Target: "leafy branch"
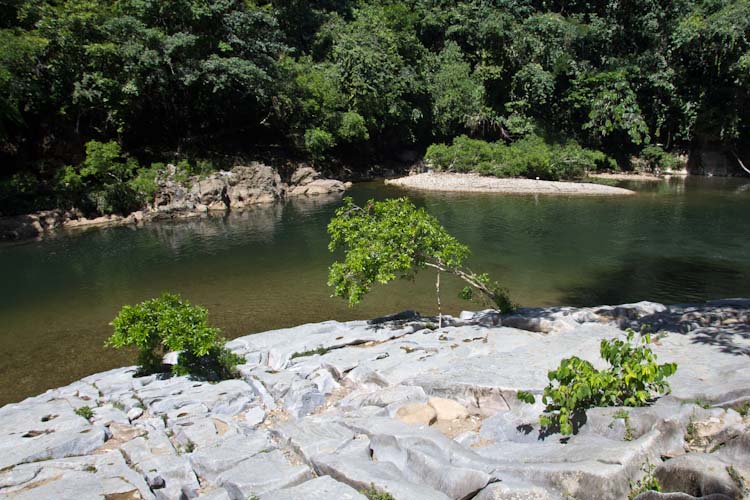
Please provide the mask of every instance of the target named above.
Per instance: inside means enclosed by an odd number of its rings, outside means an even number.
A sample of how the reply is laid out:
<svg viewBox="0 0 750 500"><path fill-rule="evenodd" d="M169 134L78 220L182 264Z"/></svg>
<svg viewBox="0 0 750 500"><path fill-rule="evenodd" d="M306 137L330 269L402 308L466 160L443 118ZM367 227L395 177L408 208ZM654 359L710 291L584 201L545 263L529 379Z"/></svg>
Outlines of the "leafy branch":
<svg viewBox="0 0 750 500"><path fill-rule="evenodd" d="M344 249L344 259L333 263L329 270L328 284L334 288L334 295L347 299L350 305L357 305L376 283L386 284L398 278L413 279L420 269L429 268L437 271L436 288L439 300L440 273L450 274L465 282L466 286L460 296L465 299L479 298L493 307L505 312L513 308L506 291L486 274L476 274L464 265L470 250L446 231L439 221L424 210L416 207L406 198L390 199L378 202L371 200L362 207L355 204L351 198L346 198L342 207L338 209L327 229L331 238L329 248L332 252Z"/></svg>

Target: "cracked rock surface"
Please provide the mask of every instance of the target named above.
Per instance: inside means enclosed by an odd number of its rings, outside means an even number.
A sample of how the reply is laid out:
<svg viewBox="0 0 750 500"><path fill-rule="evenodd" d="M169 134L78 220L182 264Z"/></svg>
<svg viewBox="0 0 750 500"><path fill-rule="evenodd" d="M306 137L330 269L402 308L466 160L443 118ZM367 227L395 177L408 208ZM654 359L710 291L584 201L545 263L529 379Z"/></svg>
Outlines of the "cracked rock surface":
<svg viewBox="0 0 750 500"><path fill-rule="evenodd" d="M589 308L522 309L505 318L488 311L443 318L444 327L437 330L435 319L408 312L372 321L326 322L246 336L226 344L245 359L239 378L214 384L185 377L156 376L137 377L135 366L97 374L0 409L0 497L17 499L199 499L212 500L363 499L368 488L390 493L396 500L487 499L626 499L633 485L648 473L660 480L663 494L680 491L680 498L746 498L750 481L750 359L750 300L735 299L696 305L667 306L648 302ZM678 371L670 380L672 393L643 408L614 408L591 408L577 434L569 438L539 433L540 402L530 406L517 400L518 390L540 395L561 359L575 355L602 367L599 351L600 340L624 336L623 328L652 325L659 362L677 362Z"/></svg>

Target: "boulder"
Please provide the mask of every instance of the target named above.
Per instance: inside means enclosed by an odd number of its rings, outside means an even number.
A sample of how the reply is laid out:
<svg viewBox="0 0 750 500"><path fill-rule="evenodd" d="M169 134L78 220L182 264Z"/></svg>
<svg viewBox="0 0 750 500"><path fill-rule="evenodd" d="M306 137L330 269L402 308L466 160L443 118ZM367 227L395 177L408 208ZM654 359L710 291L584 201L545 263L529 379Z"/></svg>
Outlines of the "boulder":
<svg viewBox="0 0 750 500"><path fill-rule="evenodd" d="M227 178L228 183L227 196L230 209L241 209L253 204L268 203L281 199L284 193L284 187L278 174L272 167L256 163L249 166L238 166L233 168Z"/></svg>
<svg viewBox="0 0 750 500"><path fill-rule="evenodd" d="M437 420L450 420L463 419L469 416L468 410L461 404L455 401L447 399L433 397L428 400L428 404L435 410Z"/></svg>
<svg viewBox="0 0 750 500"><path fill-rule="evenodd" d="M293 187L287 192L288 196L315 196L342 192L346 190L345 184L341 181L329 179L316 179L306 184Z"/></svg>
<svg viewBox="0 0 750 500"><path fill-rule="evenodd" d="M410 403L399 408L396 413L396 418L401 421L408 424L430 425L437 420L437 413L434 407L429 404L421 403Z"/></svg>
<svg viewBox="0 0 750 500"><path fill-rule="evenodd" d="M203 205L212 210L220 209L220 207L227 208L227 182L223 179L215 176L200 180L194 183L190 192L196 203Z"/></svg>
<svg viewBox="0 0 750 500"><path fill-rule="evenodd" d="M290 181L290 186L293 187L303 186L308 184L321 177L320 173L313 168L306 165L304 165L297 168L292 175Z"/></svg>

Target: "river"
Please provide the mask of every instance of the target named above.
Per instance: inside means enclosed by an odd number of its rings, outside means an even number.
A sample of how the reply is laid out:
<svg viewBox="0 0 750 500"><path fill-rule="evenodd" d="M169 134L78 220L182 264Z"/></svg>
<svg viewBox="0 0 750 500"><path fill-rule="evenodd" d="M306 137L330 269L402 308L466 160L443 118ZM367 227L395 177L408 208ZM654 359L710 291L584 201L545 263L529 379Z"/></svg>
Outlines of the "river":
<svg viewBox="0 0 750 500"><path fill-rule="evenodd" d="M335 257L327 251L326 225L341 200L335 197L308 199L252 209L242 213L181 221L57 234L43 240L0 245L0 404L9 403L95 372L133 362L132 354L102 347L111 330L109 323L121 306L173 291L209 309L211 323L221 328L227 338L309 322L366 318L408 309L435 313L434 275L427 271L413 283L401 282L378 288L353 310L341 299L331 298L326 282L327 268ZM750 295L750 180L689 177L660 182L622 183L638 191L638 196L603 198L424 193L409 192L377 182L358 184L348 193L357 200L407 195L441 220L448 230L472 249L471 268L489 273L510 290L513 300L521 306L610 304L644 300L674 303ZM443 312L454 313L480 306L457 299L458 283L443 283Z"/></svg>

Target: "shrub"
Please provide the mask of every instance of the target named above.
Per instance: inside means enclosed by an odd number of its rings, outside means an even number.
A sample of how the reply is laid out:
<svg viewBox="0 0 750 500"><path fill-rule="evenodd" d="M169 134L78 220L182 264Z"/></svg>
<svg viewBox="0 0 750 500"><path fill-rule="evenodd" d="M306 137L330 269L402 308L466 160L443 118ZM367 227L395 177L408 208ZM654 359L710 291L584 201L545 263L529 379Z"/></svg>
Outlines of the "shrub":
<svg viewBox="0 0 750 500"><path fill-rule="evenodd" d="M677 156L664 150L660 145L650 145L643 148L641 155L643 159L644 159L648 168L653 171L662 170L673 170L680 167L681 162Z"/></svg>
<svg viewBox="0 0 750 500"><path fill-rule="evenodd" d="M319 128L314 128L306 130L304 137L305 148L309 151L313 158L320 159L324 157L326 152L335 145L335 139L331 133Z"/></svg>
<svg viewBox="0 0 750 500"><path fill-rule="evenodd" d="M362 141L369 139L369 134L365 120L360 114L355 111L348 111L341 116L341 124L337 132L338 136L343 139L350 142Z"/></svg>
<svg viewBox="0 0 750 500"><path fill-rule="evenodd" d="M165 167L163 163L153 163L150 168L141 169L135 177L128 182L129 186L137 195L143 203L149 203L153 200L159 189L158 181L158 177L163 174Z"/></svg>
<svg viewBox="0 0 750 500"><path fill-rule="evenodd" d="M64 202L81 208L85 211L94 211L100 214L121 213L128 213L140 207L141 201L129 183L138 169L138 164L134 159L124 157L118 144L114 142L103 143L96 141L89 141L86 145L86 158L78 167L67 166L60 170L56 180L56 188L60 199Z"/></svg>
<svg viewBox="0 0 750 500"><path fill-rule="evenodd" d="M582 178L587 171L611 167L614 162L601 152L586 149L574 142L563 144L549 144L537 135L530 135L510 145L499 142L488 142L461 136L456 138L452 145L434 144L428 148L424 158L438 171L473 172L500 177L515 177L522 176L549 180L572 179Z"/></svg>
<svg viewBox="0 0 750 500"><path fill-rule="evenodd" d="M181 351L177 363L173 368L173 372L180 375L191 374L211 379L233 378L235 367L243 360L223 347L223 342L218 336L220 330L207 325L207 309L197 306L192 306L178 295L165 293L161 297L145 301L134 306L124 306L112 322L114 333L106 344L118 348L128 346L137 347L139 351L138 362L143 373L152 373L160 371L162 367L162 356L169 351Z"/></svg>
<svg viewBox="0 0 750 500"><path fill-rule="evenodd" d="M648 346L651 342L650 334L641 334L639 343L635 341L635 332L628 328L626 340L602 340L600 347L601 357L611 365L606 370L596 370L590 362L576 357L563 359L559 367L548 374L550 382L544 391L542 400L546 406L545 412L540 418L541 425L548 429L558 428L563 435L573 434L575 422L579 421L587 409L595 407L618 406L636 407L645 405L657 395L662 395L670 389L666 379L675 373L677 367L675 363L656 364L657 357Z"/></svg>

